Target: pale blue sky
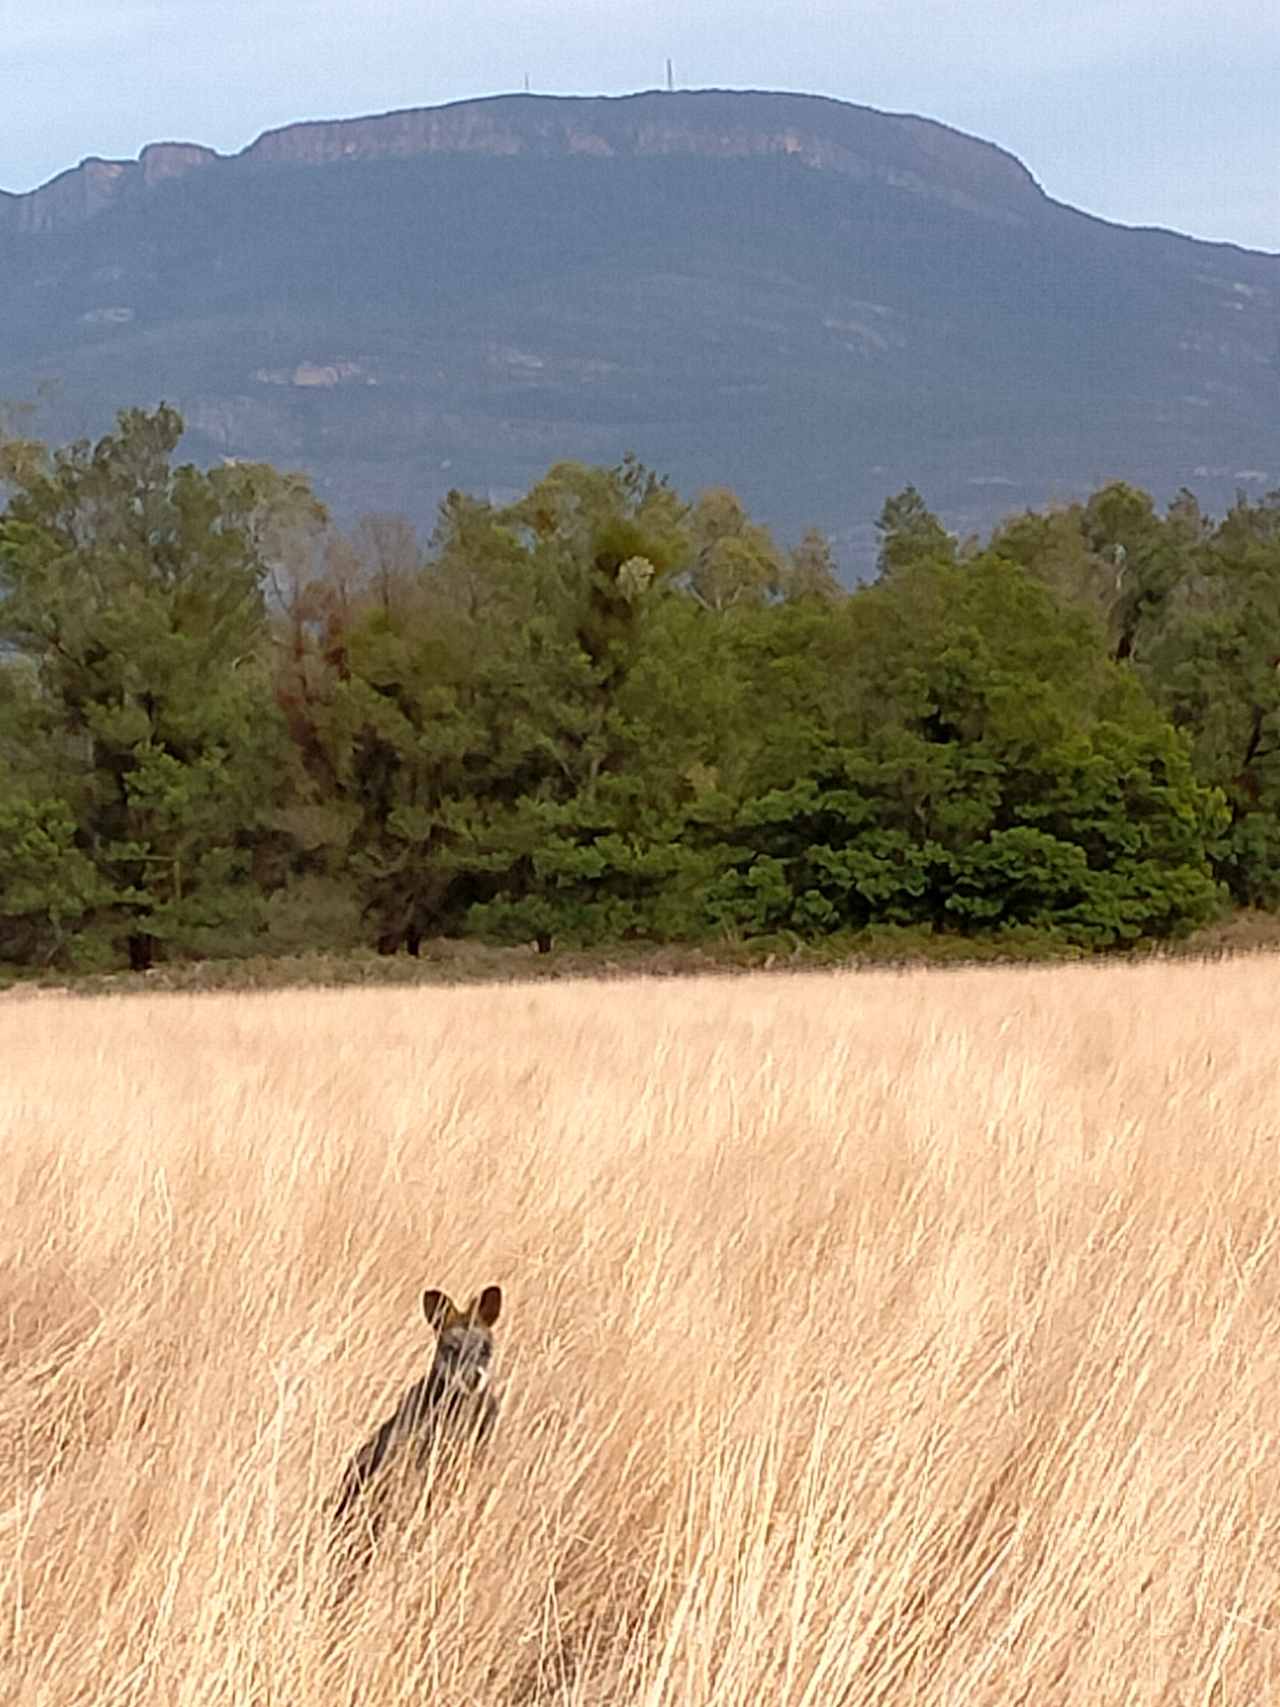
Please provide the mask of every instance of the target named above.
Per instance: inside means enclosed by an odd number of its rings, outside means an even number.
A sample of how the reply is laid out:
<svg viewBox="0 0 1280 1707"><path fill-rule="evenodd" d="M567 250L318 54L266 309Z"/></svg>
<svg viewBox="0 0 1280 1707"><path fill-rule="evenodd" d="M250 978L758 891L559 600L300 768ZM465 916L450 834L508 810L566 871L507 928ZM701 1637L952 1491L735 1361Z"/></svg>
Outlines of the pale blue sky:
<svg viewBox="0 0 1280 1707"><path fill-rule="evenodd" d="M1280 251L1280 0L965 0L810 0L441 0L0 0L0 189L27 190L90 154L132 158L148 140L191 140L233 152L266 128L299 119L345 116L520 89L527 72L537 93L620 93L661 84L669 54L680 86L756 87L816 92L888 110L918 112L998 143L1019 156L1050 195L1108 218Z"/></svg>

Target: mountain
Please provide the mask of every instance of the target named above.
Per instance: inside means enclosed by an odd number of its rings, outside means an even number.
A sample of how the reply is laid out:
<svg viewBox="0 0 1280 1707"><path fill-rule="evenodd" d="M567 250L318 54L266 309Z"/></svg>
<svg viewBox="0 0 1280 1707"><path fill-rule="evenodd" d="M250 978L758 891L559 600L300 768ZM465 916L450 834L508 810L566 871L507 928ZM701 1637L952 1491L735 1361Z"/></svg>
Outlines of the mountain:
<svg viewBox="0 0 1280 1707"><path fill-rule="evenodd" d="M27 195L0 195L0 398L47 397L35 429L53 438L102 430L118 405L170 400L185 413L190 456L255 456L307 470L337 514L400 509L427 526L448 487L514 496L561 456L612 461L631 448L686 489L726 482L786 539L811 522L832 533L851 568L864 564L882 499L912 481L955 529L983 528L1005 513L1123 476L1167 499L1184 483L1219 511L1237 490L1280 486L1280 257L1102 221L1051 200L1011 154L937 123L803 95L702 91L601 98L503 97L270 131L233 157L189 143L152 144L134 163L91 159Z"/></svg>

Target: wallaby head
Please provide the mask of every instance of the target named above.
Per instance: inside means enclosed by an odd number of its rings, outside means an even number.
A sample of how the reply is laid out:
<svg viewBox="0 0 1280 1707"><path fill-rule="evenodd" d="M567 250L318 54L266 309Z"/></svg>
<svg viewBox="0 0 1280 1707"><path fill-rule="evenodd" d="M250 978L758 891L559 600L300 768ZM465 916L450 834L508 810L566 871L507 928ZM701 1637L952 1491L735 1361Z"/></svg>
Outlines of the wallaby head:
<svg viewBox="0 0 1280 1707"><path fill-rule="evenodd" d="M436 1348L431 1380L439 1383L441 1392L475 1397L484 1392L490 1382L494 1347L492 1330L501 1312L502 1296L500 1286L484 1287L464 1309L459 1309L445 1293L436 1289L428 1289L423 1296L424 1314L436 1336Z"/></svg>

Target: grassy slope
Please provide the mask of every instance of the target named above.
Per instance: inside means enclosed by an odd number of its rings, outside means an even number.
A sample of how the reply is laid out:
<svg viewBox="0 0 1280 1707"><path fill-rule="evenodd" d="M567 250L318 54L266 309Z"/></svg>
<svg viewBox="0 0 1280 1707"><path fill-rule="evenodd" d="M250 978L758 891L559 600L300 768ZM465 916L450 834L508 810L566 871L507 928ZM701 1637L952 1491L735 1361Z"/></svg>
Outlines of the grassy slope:
<svg viewBox="0 0 1280 1707"><path fill-rule="evenodd" d="M90 1707L519 1702L738 1704L1151 1704L1276 1698L1280 1580L1274 1020L1280 967L1260 959L1194 964L371 991L6 1001L0 1016L0 1701ZM321 1505L348 1450L422 1364L421 1286L466 1290L494 1278L507 1288L505 1421L485 1474L456 1492L429 1530L408 1528L336 1619L322 1611Z"/></svg>

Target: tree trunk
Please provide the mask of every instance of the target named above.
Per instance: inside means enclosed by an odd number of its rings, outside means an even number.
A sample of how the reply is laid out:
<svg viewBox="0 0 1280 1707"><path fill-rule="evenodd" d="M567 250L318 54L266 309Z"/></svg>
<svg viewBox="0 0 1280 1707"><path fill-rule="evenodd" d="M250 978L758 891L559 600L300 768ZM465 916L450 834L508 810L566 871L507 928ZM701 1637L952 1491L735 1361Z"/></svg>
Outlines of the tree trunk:
<svg viewBox="0 0 1280 1707"><path fill-rule="evenodd" d="M126 941L130 970L136 972L144 972L150 970L154 961L155 938L145 933L131 933Z"/></svg>

